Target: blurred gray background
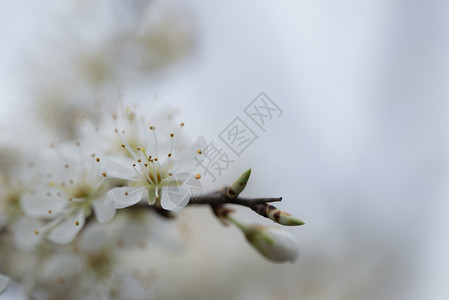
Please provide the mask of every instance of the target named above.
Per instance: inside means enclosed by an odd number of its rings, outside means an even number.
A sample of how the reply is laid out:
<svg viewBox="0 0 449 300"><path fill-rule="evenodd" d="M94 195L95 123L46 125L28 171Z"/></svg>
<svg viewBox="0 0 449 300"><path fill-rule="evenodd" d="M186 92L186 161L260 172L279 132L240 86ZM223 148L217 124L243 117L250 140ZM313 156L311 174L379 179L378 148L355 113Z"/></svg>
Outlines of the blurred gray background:
<svg viewBox="0 0 449 300"><path fill-rule="evenodd" d="M222 227L210 216L198 221L197 215L207 215L205 210L185 212L185 220L193 219L192 231L195 237L190 254L184 257L184 264L173 257L170 281L186 299L290 299L443 299L448 296L449 260L448 220L449 176L448 151L449 97L449 3L444 1L252 1L169 1L153 2L156 14L170 10L185 19L192 41L185 57L161 71L135 75L126 70L92 93L113 100L119 87L123 92L125 102L140 102L155 99L179 109L178 118L186 123L186 133L193 137L200 134L211 140L218 140L218 135L236 116L244 116L243 109L263 90L285 113L273 120L264 132L252 124L259 137L215 185L225 184L251 166L253 172L246 196L283 196L280 207L304 220L307 225L288 230L296 235L301 245L301 256L295 264L272 265L257 256L242 240L237 230ZM90 6L87 0L69 4L58 1L30 1L16 2L0 0L0 127L26 125L25 113L30 114L35 106L34 85L38 79L51 85L53 75L44 67L68 51L78 53L103 40L104 33L116 30L114 26L132 28L143 1L132 1L129 7L114 1ZM242 220L260 222L259 218L242 208L238 214ZM53 72L65 73L67 65ZM70 40L83 41L70 44Z"/></svg>

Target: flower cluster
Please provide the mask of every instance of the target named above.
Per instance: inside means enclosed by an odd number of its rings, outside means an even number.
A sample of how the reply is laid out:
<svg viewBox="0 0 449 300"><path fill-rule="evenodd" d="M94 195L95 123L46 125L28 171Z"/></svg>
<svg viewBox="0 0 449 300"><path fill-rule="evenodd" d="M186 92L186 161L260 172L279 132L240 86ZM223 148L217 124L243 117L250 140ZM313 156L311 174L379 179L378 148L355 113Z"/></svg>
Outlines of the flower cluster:
<svg viewBox="0 0 449 300"><path fill-rule="evenodd" d="M66 247L79 243L80 233L87 224L105 224L104 230L112 227L111 221L116 219L117 210L131 206L143 201L157 210L178 211L187 205L190 198L190 190L183 185L186 175L195 169L194 159L204 146L204 140L200 138L187 150L182 135L183 123L175 125L171 111L165 109L155 118L145 119L136 107L123 106L120 101L112 112L104 115L101 121L92 121L87 118L78 121L80 132L84 132L83 138L56 143L48 141L29 139L38 150L28 154L29 145L25 144L12 145L7 143L1 145L2 157L0 168L0 270L26 285L26 290L34 291L51 286L48 277L63 287L69 275L52 276L44 272L61 273L69 257L86 257L92 272L100 277L111 276L112 268L103 266L95 257L101 257L104 263L111 252L102 246L102 253L93 254L85 247ZM31 261L27 268L33 270L33 280L24 281L25 274L12 264L12 257L20 257L25 254ZM9 278L0 275L0 290L5 291ZM129 210L125 216L132 219L140 216L139 210ZM147 237L147 233L132 233L138 238ZM46 135L38 133L40 139Z"/></svg>
<svg viewBox="0 0 449 300"><path fill-rule="evenodd" d="M292 262L296 259L298 247L292 236L286 232L257 225L244 225L231 216L232 210L227 208L228 203L250 207L257 213L282 225L303 225L302 221L267 204L282 198L245 199L240 197L249 179L251 170L246 172L227 188L210 194L193 194L191 187L192 181L201 186L202 174L197 171L197 161L205 153L206 141L200 137L190 145L183 136L184 123L175 123L171 110L163 110L155 117L150 118L137 107L125 106L119 101L116 108L99 119L93 120L82 116L76 123L81 134L77 138L56 143L45 139L45 134L38 132L27 141L23 140L15 145L8 143L1 144L2 159L0 162L0 294L6 290L11 281L19 282L30 297L78 299L82 298L97 299L121 298L132 299L148 298L153 291L148 283L154 279L155 274L144 276L137 266L131 267L125 262L127 253L136 249L145 249L149 239L156 239L171 248L176 244L164 233L169 224L160 225L161 220L174 217L176 213L188 205L210 205L218 218L225 223L232 222L242 230L250 244L262 255L274 262Z"/></svg>

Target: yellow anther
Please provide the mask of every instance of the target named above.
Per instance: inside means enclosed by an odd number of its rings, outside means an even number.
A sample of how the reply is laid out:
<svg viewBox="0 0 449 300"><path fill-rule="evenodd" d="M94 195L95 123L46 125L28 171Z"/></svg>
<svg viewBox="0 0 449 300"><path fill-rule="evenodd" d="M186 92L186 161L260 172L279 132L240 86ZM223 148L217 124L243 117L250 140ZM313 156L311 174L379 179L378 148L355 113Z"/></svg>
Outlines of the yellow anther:
<svg viewBox="0 0 449 300"><path fill-rule="evenodd" d="M100 158L96 158L96 162L100 162Z"/></svg>
<svg viewBox="0 0 449 300"><path fill-rule="evenodd" d="M201 152L203 151L199 150L196 152L201 155L203 153Z"/></svg>
<svg viewBox="0 0 449 300"><path fill-rule="evenodd" d="M39 230L35 230L34 233L35 235L39 235Z"/></svg>
<svg viewBox="0 0 449 300"><path fill-rule="evenodd" d="M199 180L201 178L201 174L196 174L195 177L195 179Z"/></svg>
<svg viewBox="0 0 449 300"><path fill-rule="evenodd" d="M182 123L180 123L180 126L183 127L185 125L182 121Z"/></svg>
<svg viewBox="0 0 449 300"><path fill-rule="evenodd" d="M170 137L174 137L174 134L172 133L171 132Z"/></svg>
<svg viewBox="0 0 449 300"><path fill-rule="evenodd" d="M79 226L79 221L76 221L75 224L77 226Z"/></svg>

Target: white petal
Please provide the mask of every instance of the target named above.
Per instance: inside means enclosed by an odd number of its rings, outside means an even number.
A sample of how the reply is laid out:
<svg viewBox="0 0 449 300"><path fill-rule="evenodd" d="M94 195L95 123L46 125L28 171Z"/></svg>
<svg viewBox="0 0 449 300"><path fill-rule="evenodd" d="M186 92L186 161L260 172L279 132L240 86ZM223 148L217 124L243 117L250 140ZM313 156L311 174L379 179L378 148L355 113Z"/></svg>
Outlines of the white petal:
<svg viewBox="0 0 449 300"><path fill-rule="evenodd" d="M148 285L142 284L142 280L135 276L131 271L125 270L121 271L112 273L112 282L117 289L117 293L119 293L115 296L119 299L157 299L154 290L149 290Z"/></svg>
<svg viewBox="0 0 449 300"><path fill-rule="evenodd" d="M19 219L16 223L13 228L14 242L16 246L22 251L27 252L32 251L41 239L43 235L36 235L35 230L41 227L42 223L29 217L24 217Z"/></svg>
<svg viewBox="0 0 449 300"><path fill-rule="evenodd" d="M64 207L66 205L64 201L61 201L61 198L55 197L56 192L51 195L54 195L50 197L46 195L46 191L41 190L32 195L28 193L24 194L21 199L21 204L22 208L27 216L38 217L43 216L48 217L48 210L52 210L55 214L56 213L60 212Z"/></svg>
<svg viewBox="0 0 449 300"><path fill-rule="evenodd" d="M0 294L1 294L5 291L6 291L7 288L9 284L9 278L1 274L0 275Z"/></svg>
<svg viewBox="0 0 449 300"><path fill-rule="evenodd" d="M57 279L64 276L65 282L63 283L58 283L62 285L57 288L68 288L74 283L76 278L79 276L81 271L83 271L83 264L79 255L75 255L67 253L57 253L57 252L46 258L45 263L41 264L42 268L39 268L39 282L41 282L49 284L53 284L59 280Z"/></svg>
<svg viewBox="0 0 449 300"><path fill-rule="evenodd" d="M187 205L190 199L190 192L188 188L184 186L170 186L162 188L161 203L162 208L168 210L175 211L175 212L180 210Z"/></svg>
<svg viewBox="0 0 449 300"><path fill-rule="evenodd" d="M132 165L133 163L130 159L125 162L118 162L119 159L113 160L105 158L101 158L99 164L99 169L101 173L105 172L107 176L110 177L128 180L135 180L139 177L133 169Z"/></svg>
<svg viewBox="0 0 449 300"><path fill-rule="evenodd" d="M80 249L84 252L88 252L93 253L101 251L104 251L100 249L106 247L107 237L104 226L101 226L97 224L93 224L87 228L83 232L80 236L78 243Z"/></svg>
<svg viewBox="0 0 449 300"><path fill-rule="evenodd" d="M183 151L181 155L173 159L174 163L171 171L178 173L193 172L198 166L198 162L193 158L198 157L199 160L202 156L197 153L198 150L203 150L207 146L204 137L199 137L187 150Z"/></svg>
<svg viewBox="0 0 449 300"><path fill-rule="evenodd" d="M109 221L115 216L116 210L111 204L107 202L102 199L95 200L92 204L97 221L102 224L107 222Z"/></svg>
<svg viewBox="0 0 449 300"><path fill-rule="evenodd" d="M109 191L106 196L106 202L111 204L114 207L119 209L131 206L139 202L143 197L144 188L140 187L136 188L128 187L117 187L119 188L114 188Z"/></svg>
<svg viewBox="0 0 449 300"><path fill-rule="evenodd" d="M84 225L85 221L85 217L82 210L80 210L71 215L66 218L53 228L47 237L52 242L59 244L65 244L71 242Z"/></svg>

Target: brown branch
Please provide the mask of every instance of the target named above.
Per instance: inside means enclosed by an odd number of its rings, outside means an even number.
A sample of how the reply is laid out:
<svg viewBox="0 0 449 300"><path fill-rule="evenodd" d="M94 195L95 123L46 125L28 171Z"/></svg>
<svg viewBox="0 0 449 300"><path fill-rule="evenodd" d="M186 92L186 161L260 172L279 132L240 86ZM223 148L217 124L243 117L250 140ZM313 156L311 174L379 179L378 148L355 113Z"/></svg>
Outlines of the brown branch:
<svg viewBox="0 0 449 300"><path fill-rule="evenodd" d="M228 187L220 190L213 193L202 195L196 197L192 197L189 201L188 206L199 205L209 205L216 208L227 204L231 204L245 206L254 210L259 205L267 204L273 202L280 202L282 199L282 197L274 198L244 198L238 197L233 199L228 197L227 194ZM167 218L173 218L176 216L170 211L165 210L158 205L148 205L148 203L142 201L132 206L128 207L128 209L146 209L153 210L160 215ZM93 219L93 215L92 215L86 219L86 224Z"/></svg>
<svg viewBox="0 0 449 300"><path fill-rule="evenodd" d="M212 195L207 195L194 198L191 198L188 205L205 205L203 204L214 205L233 204L251 207L259 204L263 204L273 202L280 202L282 199L282 197L276 198L239 198L231 199L227 198L221 195L210 194Z"/></svg>

